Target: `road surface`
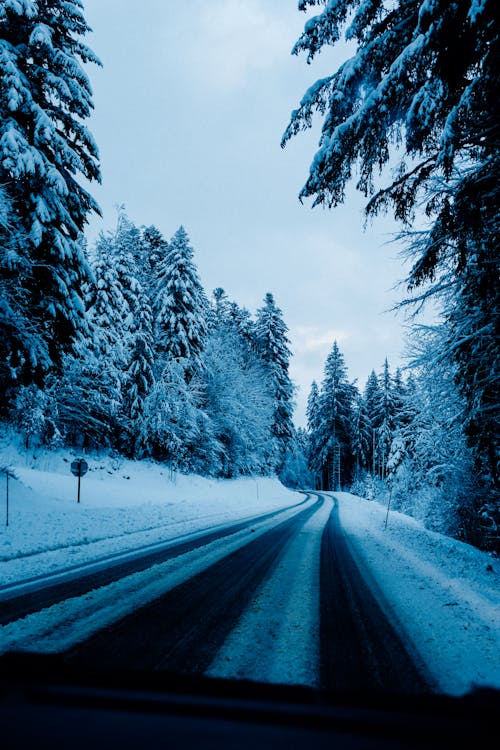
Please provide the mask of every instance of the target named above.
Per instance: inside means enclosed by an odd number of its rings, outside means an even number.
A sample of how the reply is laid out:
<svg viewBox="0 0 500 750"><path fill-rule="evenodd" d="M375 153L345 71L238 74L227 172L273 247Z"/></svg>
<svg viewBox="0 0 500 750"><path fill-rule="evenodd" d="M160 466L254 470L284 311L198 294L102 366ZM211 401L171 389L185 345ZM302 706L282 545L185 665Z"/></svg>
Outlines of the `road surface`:
<svg viewBox="0 0 500 750"><path fill-rule="evenodd" d="M14 631L19 618L36 619L38 610L57 612L57 604L68 600L83 603L109 590L118 593L121 615L86 631L84 614L67 618L61 625L61 632L73 631L69 641L62 639L64 660L71 665L109 669L135 669L309 685L336 692L381 690L393 693L422 693L431 690L421 667L382 594L353 552L341 527L335 497L313 492L288 510L272 513L178 541L139 550L130 556L114 556L87 570L68 570L64 579L25 582L25 589L0 590L0 619ZM124 580L141 580L155 591L153 599L127 609L129 588L118 588ZM58 621L44 627L50 630L53 644Z"/></svg>

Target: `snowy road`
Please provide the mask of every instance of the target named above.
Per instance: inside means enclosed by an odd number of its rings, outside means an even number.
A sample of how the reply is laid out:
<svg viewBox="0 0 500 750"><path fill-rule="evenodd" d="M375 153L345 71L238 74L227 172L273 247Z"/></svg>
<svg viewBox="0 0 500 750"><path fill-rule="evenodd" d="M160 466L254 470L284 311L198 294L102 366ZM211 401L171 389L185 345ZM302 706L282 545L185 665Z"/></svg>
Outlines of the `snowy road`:
<svg viewBox="0 0 500 750"><path fill-rule="evenodd" d="M17 619L51 606L71 597L79 596L135 573L209 544L213 541L222 539L263 521L279 517L284 511L274 511L232 524L225 524L183 535L172 540L144 545L122 552L105 555L89 562L68 567L52 573L34 576L22 581L0 586L0 625L4 625ZM307 499L297 503L297 507L302 505Z"/></svg>
<svg viewBox="0 0 500 750"><path fill-rule="evenodd" d="M137 668L143 670L159 670L318 686L329 689L368 690L375 688L412 693L430 689L403 645L405 638L376 587L355 557L339 524L336 499L318 494L287 510L262 516L251 524L247 522L144 554L73 580L46 587L39 595L48 596L51 605L3 627L7 648L62 652L67 662L100 668Z"/></svg>

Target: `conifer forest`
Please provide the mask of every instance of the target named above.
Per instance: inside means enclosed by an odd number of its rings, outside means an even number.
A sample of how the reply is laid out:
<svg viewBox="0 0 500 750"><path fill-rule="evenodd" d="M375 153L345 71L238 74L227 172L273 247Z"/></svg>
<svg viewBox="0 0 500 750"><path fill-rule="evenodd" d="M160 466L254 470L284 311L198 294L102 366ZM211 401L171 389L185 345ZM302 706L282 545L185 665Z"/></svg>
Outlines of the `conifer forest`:
<svg viewBox="0 0 500 750"><path fill-rule="evenodd" d="M296 387L289 372L294 343L274 290L262 289L260 307L249 311L220 288L204 289L187 225L175 227L168 238L154 225L136 225L121 205L114 225L89 243L85 231L90 216L101 212L91 190L101 179L98 147L87 125L94 106L90 79L100 60L84 41L89 30L81 0L0 0L0 429L20 430L26 446L69 447L159 462L176 471L220 478L277 475L288 488L350 491L368 499L389 495L392 507L417 518L430 528L488 550L498 549L500 536L498 368L499 364L499 154L498 79L499 33L494 0L428 0L300 2L299 8L319 6L293 51L309 60L345 36L353 56L328 77L312 83L292 116L283 138L283 148L319 117L322 137L300 196L334 212L357 168L357 186L366 198L368 216L391 211L400 223L402 251L410 266L403 309L411 311L407 366L394 368L383 350L364 384L352 379L339 342L333 341L322 371L310 385L306 428L294 425ZM420 325L418 313L429 304L439 312L433 325ZM416 228L415 214L426 217Z"/></svg>

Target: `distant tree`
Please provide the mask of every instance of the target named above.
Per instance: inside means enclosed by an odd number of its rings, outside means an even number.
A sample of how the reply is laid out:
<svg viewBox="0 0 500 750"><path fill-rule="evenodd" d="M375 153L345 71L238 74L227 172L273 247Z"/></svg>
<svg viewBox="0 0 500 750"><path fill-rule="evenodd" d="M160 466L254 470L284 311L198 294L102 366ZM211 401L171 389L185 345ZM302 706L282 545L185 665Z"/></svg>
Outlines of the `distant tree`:
<svg viewBox="0 0 500 750"><path fill-rule="evenodd" d="M143 229L141 238L142 248L142 266L145 279L142 280L144 288L152 299L154 296L155 288L159 264L164 257L168 249L168 243L163 236L158 228L152 225Z"/></svg>
<svg viewBox="0 0 500 750"><path fill-rule="evenodd" d="M123 383L123 399L126 416L129 421L128 430L135 439L139 431L139 423L143 416L145 400L153 387L155 367L153 345L153 319L149 299L142 290L137 302L137 315L133 347L131 352L128 366Z"/></svg>
<svg viewBox="0 0 500 750"><path fill-rule="evenodd" d="M366 407L364 399L359 392L355 394L353 407L351 433L352 437L352 451L355 463L355 468L356 478L358 478L362 470L371 469L370 459L372 447L372 428Z"/></svg>
<svg viewBox="0 0 500 750"><path fill-rule="evenodd" d="M159 262L156 294L154 302L155 324L155 333L157 356L164 359L186 360L192 367L196 366L203 348L207 327L208 304L193 259L194 254L186 230L181 226L171 239L166 254Z"/></svg>
<svg viewBox="0 0 500 750"><path fill-rule="evenodd" d="M286 452L283 466L280 475L280 480L284 485L293 489L299 489L314 488L314 478L308 468L307 455L308 445L307 432L298 428L293 439L289 444Z"/></svg>
<svg viewBox="0 0 500 750"><path fill-rule="evenodd" d="M386 468L386 464L397 423L397 403L393 380L390 370L387 357L384 362L383 369L378 379L379 384L378 399L374 404L373 423L376 427L377 433L377 438L376 443L379 462L380 474L381 478L385 478Z"/></svg>
<svg viewBox="0 0 500 750"><path fill-rule="evenodd" d="M311 388L308 397L306 413L309 443L308 456L308 465L309 469L315 478L315 483L320 490L321 486L321 477L322 469L321 448L319 443L320 411L319 389L316 381L312 381Z"/></svg>
<svg viewBox="0 0 500 750"><path fill-rule="evenodd" d="M272 432L277 441L279 448L279 455L277 461L277 468L279 472L283 460L287 445L294 435L294 430L292 418L294 406L294 387L289 374L289 364L291 353L289 348L288 329L284 321L281 309L276 306L273 294L267 293L263 305L257 312L255 327L255 339L257 349L268 371L271 385L271 390L274 403L274 414Z"/></svg>
<svg viewBox="0 0 500 750"><path fill-rule="evenodd" d="M2 250L9 253L0 264L0 274L5 283L9 268L17 273L18 292L0 305L5 314L17 307L20 315L17 327L9 324L8 378L26 383L34 379L40 384L50 367L60 365L65 352L72 349L87 332L81 286L88 280L88 267L79 239L90 212L99 210L94 200L78 181L80 175L90 181L100 180L97 148L91 135L84 125L92 110L92 95L89 81L81 63L100 63L81 38L89 31L79 0L47 0L43 2L19 2L4 0L0 5L0 184L8 195L10 231L15 239L7 249L1 241ZM25 327L29 311L30 326Z"/></svg>
<svg viewBox="0 0 500 750"><path fill-rule="evenodd" d="M330 476L335 446L339 446L341 454L341 483L344 484L351 479L353 460L351 427L353 419L353 402L356 391L353 385L349 382L344 357L335 341L326 362L319 400L319 410L318 429L316 438L324 477ZM331 484L331 480L325 478L324 483Z"/></svg>

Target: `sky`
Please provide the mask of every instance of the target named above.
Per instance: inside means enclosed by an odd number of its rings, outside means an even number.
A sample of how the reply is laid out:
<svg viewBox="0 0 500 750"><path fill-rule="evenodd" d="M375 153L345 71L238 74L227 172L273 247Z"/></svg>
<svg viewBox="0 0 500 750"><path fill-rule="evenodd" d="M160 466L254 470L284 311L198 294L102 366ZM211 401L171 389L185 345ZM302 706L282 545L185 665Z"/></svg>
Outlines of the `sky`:
<svg viewBox="0 0 500 750"><path fill-rule="evenodd" d="M393 370L403 364L405 317L390 311L404 293L397 283L406 275L397 245L392 240L397 227L389 217L379 218L364 230L363 197L349 189L344 206L329 210L299 202L298 195L305 181L319 139L321 120L282 149L279 145L291 113L315 79L333 73L349 49L324 51L313 64L290 54L308 16L298 11L296 0L149 0L85 0L85 15L94 32L86 40L102 61L103 68L87 67L94 93L95 112L88 124L100 149L103 185L90 188L102 208L103 219L91 218L87 234L91 245L100 230L115 226L118 205L123 205L136 226L156 224L168 240L182 223L190 237L201 279L208 294L220 286L234 300L254 313L262 304L266 293L272 292L288 326L292 352L291 375L298 388L295 422L305 426L305 405L312 380L322 381L325 360L335 339L346 359L349 377L363 387L372 368L379 372L386 356Z"/></svg>

